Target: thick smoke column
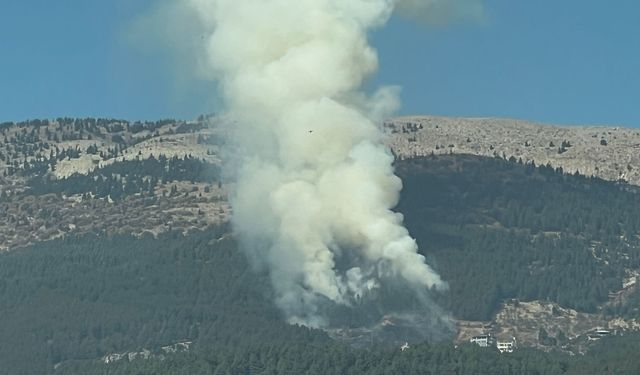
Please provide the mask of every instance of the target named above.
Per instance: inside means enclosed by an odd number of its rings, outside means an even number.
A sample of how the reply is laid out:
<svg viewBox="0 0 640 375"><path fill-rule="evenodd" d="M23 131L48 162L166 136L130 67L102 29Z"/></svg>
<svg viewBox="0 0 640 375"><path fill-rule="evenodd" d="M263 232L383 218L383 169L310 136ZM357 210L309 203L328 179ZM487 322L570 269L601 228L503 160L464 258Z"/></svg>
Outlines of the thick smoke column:
<svg viewBox="0 0 640 375"><path fill-rule="evenodd" d="M390 0L192 0L190 4L211 28L207 41L208 61L219 83L230 117L237 121L238 141L243 153L233 206L236 229L247 243L251 258L268 270L277 296L275 301L291 322L321 327L330 324L324 305L353 306L377 294L388 285L397 285L417 296L424 296L425 291L447 287L418 252L417 244L404 227L402 216L390 210L396 205L402 185L392 168L393 157L383 142L383 134L376 122L397 107L396 90L387 87L368 97L359 90L364 80L377 70L377 54L367 42L367 32L386 23L396 4Z"/></svg>

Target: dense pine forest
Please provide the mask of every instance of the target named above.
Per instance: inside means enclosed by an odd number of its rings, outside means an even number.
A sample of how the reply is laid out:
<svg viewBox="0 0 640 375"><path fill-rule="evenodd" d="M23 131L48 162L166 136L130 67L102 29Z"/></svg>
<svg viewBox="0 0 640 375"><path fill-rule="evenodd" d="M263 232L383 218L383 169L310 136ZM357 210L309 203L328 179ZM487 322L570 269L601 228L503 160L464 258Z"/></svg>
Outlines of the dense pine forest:
<svg viewBox="0 0 640 375"><path fill-rule="evenodd" d="M271 302L266 281L253 272L224 227L185 236L174 232L155 237L134 238L127 236L105 237L97 233L47 242L0 256L0 317L0 335L3 339L0 348L1 374L36 374L51 371L56 364L71 364L85 360L92 362L107 354L148 348L155 349L182 341L197 341L201 346L211 343L237 349L256 342L322 344L330 341L324 333L285 324Z"/></svg>
<svg viewBox="0 0 640 375"><path fill-rule="evenodd" d="M356 350L338 345L281 345L268 343L236 350L208 347L192 352L173 355L162 361L143 361L121 362L111 366L96 365L76 368L69 372L74 374L171 375L238 374L343 374L347 375L382 374L472 375L479 374L512 375L528 374L545 375L562 375L637 374L640 370L640 361L635 353L640 349L640 336L632 335L627 337L603 340L596 345L589 354L577 358L555 353L545 353L537 350L523 349L507 355L501 354L494 349L482 348L469 344L456 347L449 344L430 345L426 344L417 345L405 351L394 349Z"/></svg>
<svg viewBox="0 0 640 375"><path fill-rule="evenodd" d="M566 174L549 166L524 165L514 160L468 156L441 156L414 159L398 163L398 171L404 182L404 190L398 210L404 214L407 226L430 261L450 284L450 293L441 301L459 318L473 320L489 320L503 299L516 298L524 301L537 300L550 300L564 306L587 312L595 312L600 305L607 301L609 292L620 290L627 270L640 268L640 243L637 236L640 230L640 190L636 187L573 174Z"/></svg>
<svg viewBox="0 0 640 375"><path fill-rule="evenodd" d="M481 373L504 374L595 374L616 368L626 374L640 369L640 362L631 353L640 349L640 336L632 335L605 340L592 349L594 354L576 359L565 355L522 349L507 355L468 344L457 347L449 343L418 344L405 351L384 347L357 350L333 341L321 331L286 325L271 304L268 283L251 270L231 238L225 237L226 227L184 237L178 233L136 239L124 236L105 237L95 234L44 243L31 248L3 255L0 264L0 291L2 295L0 333L3 338L0 350L1 374L55 373L72 374L315 374L339 373L348 374L474 374ZM110 353L138 351L148 347L152 356L106 364L99 359ZM160 347L187 340L195 343L189 352L165 353Z"/></svg>
<svg viewBox="0 0 640 375"><path fill-rule="evenodd" d="M79 233L0 254L0 374L289 374L312 373L374 374L378 373L435 374L562 374L639 373L640 363L633 353L640 349L640 336L629 333L599 341L586 356L573 356L521 348L507 355L469 345L454 346L451 342L413 343L408 351L382 345L359 350L331 339L325 332L286 324L273 304L268 275L252 270L227 225L201 231L176 231L138 236ZM437 301L459 319L490 320L504 299L547 300L585 312L599 312L612 291L620 290L629 270L640 268L637 236L640 228L639 193L634 186L604 181L511 160L465 156L441 156L399 161L396 166L405 186L398 208L431 264L451 286ZM220 173L193 159L159 159L148 161L132 161L95 170L89 177L74 176L41 186L33 179L31 189L45 189L55 193L96 195L102 181L111 177L125 193L127 180L143 186L129 193L143 193L156 181L179 179L214 182ZM636 317L640 303L637 291L626 302L605 307L607 313ZM141 355L105 363L105 357L119 353L146 353ZM190 343L181 350L166 350L181 343ZM207 169L207 174L193 172L192 166Z"/></svg>

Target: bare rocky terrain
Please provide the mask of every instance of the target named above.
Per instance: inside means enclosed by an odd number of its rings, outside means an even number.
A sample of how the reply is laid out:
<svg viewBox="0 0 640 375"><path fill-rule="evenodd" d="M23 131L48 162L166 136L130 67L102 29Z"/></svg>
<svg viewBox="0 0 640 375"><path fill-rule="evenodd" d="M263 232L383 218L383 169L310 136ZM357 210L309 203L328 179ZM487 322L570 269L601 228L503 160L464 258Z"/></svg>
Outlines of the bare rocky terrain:
<svg viewBox="0 0 640 375"><path fill-rule="evenodd" d="M0 224L0 251L23 247L35 242L47 240L73 233L84 233L96 230L117 233L141 234L146 233L157 234L171 229L198 230L228 221L230 214L228 199L228 186L218 181L205 182L178 180L156 182L150 193L134 192L121 199L113 199L109 196L101 197L84 194L66 194L62 192L39 194L30 191L33 179L46 175L52 181L65 179L75 175L84 175L126 161L138 161L163 156L167 158L193 158L207 165L220 165L222 128L204 118L192 122L165 120L153 123L131 123L120 120L73 119L39 120L14 124L5 122L0 127L0 213L4 219Z"/></svg>
<svg viewBox="0 0 640 375"><path fill-rule="evenodd" d="M581 174L614 181L622 180L635 185L640 185L640 129L603 126L561 126L547 125L518 120L487 118L456 118L425 116L394 118L385 123L385 128L390 135L389 144L397 157L406 158L436 154L467 154L521 159L525 162L533 162L538 165L549 164L555 168L560 167L567 173L573 173L577 171Z"/></svg>
<svg viewBox="0 0 640 375"><path fill-rule="evenodd" d="M550 350L556 345L545 346L540 341L539 335L541 328L557 341L562 334L567 338L558 344L564 350L575 353L585 353L588 342L600 339L594 333L598 330L607 330L613 335L624 332L640 330L640 322L634 319L628 320L606 316L602 314L590 314L563 307L555 303L543 301L522 302L515 300L509 300L504 302L500 310L494 317L491 322L457 321L458 334L455 340L460 343L468 342L473 336L486 334L490 334L502 341L509 341L515 338L518 345L522 347L533 347Z"/></svg>

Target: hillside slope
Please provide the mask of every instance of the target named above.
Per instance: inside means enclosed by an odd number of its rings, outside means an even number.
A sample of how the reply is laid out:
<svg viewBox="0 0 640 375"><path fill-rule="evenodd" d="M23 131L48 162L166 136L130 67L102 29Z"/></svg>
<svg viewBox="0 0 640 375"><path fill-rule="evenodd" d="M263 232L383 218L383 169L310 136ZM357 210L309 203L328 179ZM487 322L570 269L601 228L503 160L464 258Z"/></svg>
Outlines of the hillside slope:
<svg viewBox="0 0 640 375"><path fill-rule="evenodd" d="M497 155L542 165L551 164L554 168L559 167L570 173L577 171L588 176L595 176L612 181L623 180L636 185L640 184L640 129L605 126L563 126L547 125L517 120L489 118L457 118L426 116L413 116L388 120L384 126L390 135L389 143L395 154L402 158L454 153L491 157Z"/></svg>
<svg viewBox="0 0 640 375"><path fill-rule="evenodd" d="M229 343L235 326L224 327L227 307L236 314L233 304L251 310L244 325L263 324L286 329L270 301L265 275L253 275L229 235L231 177L224 168L229 127L221 118L202 118L196 121L127 122L122 120L64 119L0 125L0 215L0 250L9 250L0 255L1 332L15 344L1 348L0 355L18 365L30 357L35 369L49 369L56 364L91 363L104 358L141 355L164 356L159 350L184 343L205 344L205 332L220 329L216 349ZM490 332L504 338L515 336L523 346L583 354L589 347L588 334L600 326L626 333L640 328L640 294L636 281L640 268L640 203L633 129L600 129L594 139L594 128L559 128L513 123L507 120L413 119L397 119L387 125L404 191L397 208L430 264L448 281L450 289L436 298L459 322L458 341L466 341L472 334ZM292 330L291 337L313 338L324 344L331 341L324 333ZM573 165L586 172L591 168L605 180L574 173ZM222 295L233 279L235 296ZM218 306L215 299L226 299L231 306ZM512 145L526 138L522 147Z"/></svg>

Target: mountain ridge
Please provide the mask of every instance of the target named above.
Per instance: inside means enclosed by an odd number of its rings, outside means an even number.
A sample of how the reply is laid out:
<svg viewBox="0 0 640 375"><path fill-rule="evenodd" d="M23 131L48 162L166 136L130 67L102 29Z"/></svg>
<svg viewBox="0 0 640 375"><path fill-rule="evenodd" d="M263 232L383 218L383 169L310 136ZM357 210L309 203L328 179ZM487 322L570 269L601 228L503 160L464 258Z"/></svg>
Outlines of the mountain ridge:
<svg viewBox="0 0 640 375"><path fill-rule="evenodd" d="M640 185L640 129L603 126L561 126L537 123L528 121L496 118L476 118L421 116L407 116L387 120L383 126L389 135L388 143L397 157L402 158L452 153L521 159L526 163L547 164L570 173L578 172L587 176L594 176L613 181L623 181L636 185Z"/></svg>
<svg viewBox="0 0 640 375"><path fill-rule="evenodd" d="M21 344L39 347L42 362L51 365L66 361L99 359L111 354L134 353L209 335L200 327L217 322L214 310L194 314L202 295L223 290L231 275L241 275L237 285L253 292L255 278L236 245L229 246L221 259L211 261L212 251L234 239L229 221L232 213L228 195L234 188L221 163L229 159L229 123L218 117L203 117L194 121L167 120L143 123L103 119L71 119L41 120L0 126L0 214L6 218L0 225L2 253L0 291L5 294L5 307L15 321L0 326L22 340L14 326L26 312L41 320L51 319L48 311L68 311L73 318L58 332L74 339L74 350L60 351L63 340L37 329L38 340ZM599 156L632 154L636 136L631 129L598 129L596 135L612 138L604 145L592 137L595 128L580 129L582 133L555 127L525 126L511 120L459 119L412 117L387 121L388 139L396 156L395 168L405 187L396 210L404 215L406 225L430 265L450 284L449 292L437 297L437 304L451 312L458 322L457 344L467 342L474 334L491 333L503 340L515 336L523 347L580 354L591 347L590 332L601 327L627 333L640 329L640 292L637 283L640 272L640 216L635 208L640 200L640 188L612 173L610 181L571 172L571 163L600 166L599 171L616 170L596 163ZM173 269L183 269L184 285L201 285L188 266L202 271L202 277L216 277L201 292L189 287L176 294L184 301L175 312L175 303L166 304L167 314L152 314L163 299L150 298L143 321L115 316L88 329L85 323L94 321L85 308L128 308L152 295L164 296L165 285L174 285ZM160 327L170 323L180 329L150 341L151 336L129 337L121 325L142 329L151 323ZM52 309L33 310L48 294L61 297L45 299ZM282 325L270 299L261 301ZM354 334L370 343L372 333L365 329ZM538 152L547 159L515 152L524 148ZM78 284L74 273L81 272L88 281ZM50 250L68 246L60 258ZM99 259L94 259L85 251L96 247ZM230 259L236 259L235 267L219 267ZM390 315L380 327L397 322ZM231 308L236 302L233 292L228 298ZM634 158L630 159L631 172L637 170ZM11 266L11 259L19 259L18 267ZM157 261L164 269L156 273ZM251 323L256 317L244 316ZM83 304L65 303L78 300Z"/></svg>

